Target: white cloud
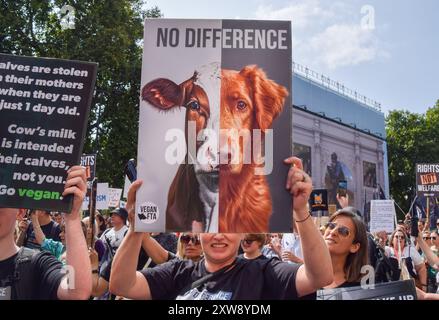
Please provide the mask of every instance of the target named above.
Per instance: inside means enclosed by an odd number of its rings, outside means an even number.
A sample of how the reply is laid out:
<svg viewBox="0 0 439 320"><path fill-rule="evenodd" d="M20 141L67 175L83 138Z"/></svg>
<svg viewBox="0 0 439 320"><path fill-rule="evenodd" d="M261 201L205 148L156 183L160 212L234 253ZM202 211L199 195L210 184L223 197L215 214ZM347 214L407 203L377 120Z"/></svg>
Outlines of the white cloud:
<svg viewBox="0 0 439 320"><path fill-rule="evenodd" d="M341 25L336 24L328 27L322 32L318 33L306 42L301 49L306 53L308 50L308 56L314 56L319 64L322 64L330 69L335 69L339 67L352 66L365 62L371 61L381 55L381 51L378 45L378 40L372 31L361 27L360 25L347 24Z"/></svg>
<svg viewBox="0 0 439 320"><path fill-rule="evenodd" d="M277 20L292 20L293 26L295 30L300 29L306 28L314 21L333 16L331 12L323 9L320 4L319 0L307 0L307 1L292 3L284 7L276 9L271 5L260 5L257 9L255 14L256 18L260 19Z"/></svg>
<svg viewBox="0 0 439 320"><path fill-rule="evenodd" d="M319 69L326 68L331 70L342 67L353 66L380 58L386 58L390 55L382 48L382 44L377 36L376 31L361 27L361 8L341 2L323 2L320 0L299 0L282 7L275 8L271 5L260 5L255 13L256 18L263 19L291 20L293 25L293 59L297 62Z"/></svg>

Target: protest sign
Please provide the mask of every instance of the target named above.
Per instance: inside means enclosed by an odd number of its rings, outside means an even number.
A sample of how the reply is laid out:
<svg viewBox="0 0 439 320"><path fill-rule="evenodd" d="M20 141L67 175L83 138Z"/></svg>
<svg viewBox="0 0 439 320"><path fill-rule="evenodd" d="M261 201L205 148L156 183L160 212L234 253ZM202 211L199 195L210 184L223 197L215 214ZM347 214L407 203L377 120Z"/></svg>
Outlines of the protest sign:
<svg viewBox="0 0 439 320"><path fill-rule="evenodd" d="M91 101L94 88L97 67L95 63L43 58L38 58L0 54L0 199L0 206L71 212L73 196L62 198L67 170L74 165L78 165L82 151Z"/></svg>
<svg viewBox="0 0 439 320"><path fill-rule="evenodd" d="M127 199L129 187L131 186L131 182L129 180L127 176L125 176L124 186L123 191L123 195L121 196L125 199Z"/></svg>
<svg viewBox="0 0 439 320"><path fill-rule="evenodd" d="M82 154L80 162L81 166L85 167L86 169L87 185L87 189L91 189L93 179L95 178L96 166L96 154Z"/></svg>
<svg viewBox="0 0 439 320"><path fill-rule="evenodd" d="M372 233L374 232L385 231L388 233L392 233L395 227L394 223L396 214L395 209L394 200L371 200L370 221L370 232Z"/></svg>
<svg viewBox="0 0 439 320"><path fill-rule="evenodd" d="M328 209L328 194L326 189L316 189L311 192L309 201L311 210L312 212L321 211L327 211Z"/></svg>
<svg viewBox="0 0 439 320"><path fill-rule="evenodd" d="M417 300L416 288L413 280L406 280L404 281L399 281L375 284L374 287L364 288L360 286L340 288L317 290L317 300Z"/></svg>
<svg viewBox="0 0 439 320"><path fill-rule="evenodd" d="M114 207L119 207L119 204L122 193L122 189L114 188L110 188L108 189L109 199L108 206L111 207L116 208Z"/></svg>
<svg viewBox="0 0 439 320"><path fill-rule="evenodd" d="M439 164L416 164L416 175L417 193L418 197L426 197L430 196L439 197Z"/></svg>
<svg viewBox="0 0 439 320"><path fill-rule="evenodd" d="M96 209L100 210L103 209L108 209L109 207L109 184L107 183L98 183L97 185L96 198ZM89 207L89 198L90 197L86 196L83 202L82 207L83 210L87 210Z"/></svg>
<svg viewBox="0 0 439 320"><path fill-rule="evenodd" d="M140 105L138 158L138 177L144 181L137 194L136 213L136 231L151 231L254 232L289 232L292 224L291 217L291 197L284 187L288 168L282 161L292 155L291 127L292 123L291 102L291 21L196 20L146 19L145 26Z"/></svg>

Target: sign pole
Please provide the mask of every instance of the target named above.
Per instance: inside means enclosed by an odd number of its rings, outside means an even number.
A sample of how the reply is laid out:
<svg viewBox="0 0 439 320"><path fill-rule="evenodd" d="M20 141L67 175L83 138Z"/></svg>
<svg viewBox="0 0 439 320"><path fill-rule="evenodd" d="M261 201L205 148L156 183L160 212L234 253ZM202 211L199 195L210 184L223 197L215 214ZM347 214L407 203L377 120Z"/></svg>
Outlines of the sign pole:
<svg viewBox="0 0 439 320"><path fill-rule="evenodd" d="M88 244L90 248L94 248L95 227L95 218L96 204L97 184L98 179L95 176L92 181L92 186L90 191L89 206L89 225L91 229L91 238Z"/></svg>

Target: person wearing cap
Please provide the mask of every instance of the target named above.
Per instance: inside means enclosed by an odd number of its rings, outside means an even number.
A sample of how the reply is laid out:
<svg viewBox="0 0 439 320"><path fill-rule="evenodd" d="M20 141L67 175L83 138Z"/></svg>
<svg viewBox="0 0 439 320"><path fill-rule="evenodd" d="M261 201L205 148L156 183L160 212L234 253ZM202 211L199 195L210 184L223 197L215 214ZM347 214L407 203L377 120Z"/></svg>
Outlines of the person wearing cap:
<svg viewBox="0 0 439 320"><path fill-rule="evenodd" d="M128 212L123 208L117 208L111 212L111 220L112 228L106 230L102 235L100 239L109 245L113 252L113 256L122 242L122 241L128 230L126 223L128 216Z"/></svg>

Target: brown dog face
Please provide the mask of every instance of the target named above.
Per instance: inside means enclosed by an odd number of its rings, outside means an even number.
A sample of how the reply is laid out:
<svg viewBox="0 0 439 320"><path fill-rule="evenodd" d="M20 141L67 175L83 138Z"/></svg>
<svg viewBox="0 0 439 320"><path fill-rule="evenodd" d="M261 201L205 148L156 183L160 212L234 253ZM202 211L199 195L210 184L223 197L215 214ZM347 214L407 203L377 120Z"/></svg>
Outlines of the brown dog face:
<svg viewBox="0 0 439 320"><path fill-rule="evenodd" d="M253 129L259 129L263 132L271 128L273 121L281 112L288 93L285 87L277 84L273 80L268 79L264 71L256 66L246 66L241 71L227 70L222 70L221 89L221 103L220 126L221 130L226 129L227 136L220 139L220 148L223 158L227 152L228 164L221 164L221 174L237 174L241 173L244 163L244 154L250 150L248 143L251 145L252 134ZM231 149L239 144L239 150L234 150L233 155Z"/></svg>

